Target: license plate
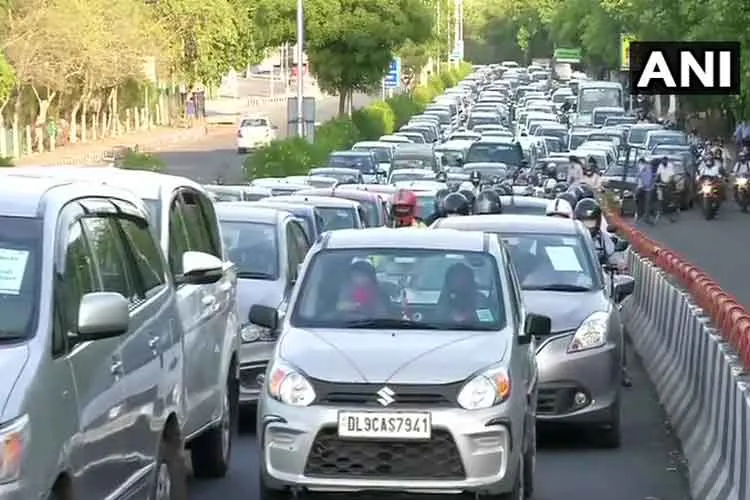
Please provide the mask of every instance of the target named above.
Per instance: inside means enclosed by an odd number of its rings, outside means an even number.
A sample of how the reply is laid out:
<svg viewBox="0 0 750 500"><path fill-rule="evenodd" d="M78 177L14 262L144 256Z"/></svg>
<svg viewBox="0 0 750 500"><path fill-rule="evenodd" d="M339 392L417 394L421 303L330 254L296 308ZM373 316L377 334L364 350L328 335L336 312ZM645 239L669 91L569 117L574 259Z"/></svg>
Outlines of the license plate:
<svg viewBox="0 0 750 500"><path fill-rule="evenodd" d="M357 412L341 411L338 417L338 433L341 438L409 439L422 440L431 438L431 416L429 412Z"/></svg>

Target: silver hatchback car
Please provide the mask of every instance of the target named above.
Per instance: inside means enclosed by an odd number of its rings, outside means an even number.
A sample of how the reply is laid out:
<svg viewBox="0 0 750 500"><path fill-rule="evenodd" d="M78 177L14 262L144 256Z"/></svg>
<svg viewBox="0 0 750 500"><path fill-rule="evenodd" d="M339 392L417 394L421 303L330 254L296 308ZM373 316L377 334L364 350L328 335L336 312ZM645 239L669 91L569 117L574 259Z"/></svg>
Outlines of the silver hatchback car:
<svg viewBox="0 0 750 500"><path fill-rule="evenodd" d="M470 492L501 499L522 500L532 493L536 447L535 418L537 373L534 338L549 332L550 318L525 314L517 280L498 239L481 233L436 230L375 228L362 230L344 230L326 233L309 251L283 321L275 309L258 305L250 310L250 320L257 325L281 332L258 408L258 440L261 446L261 498L283 498L291 490L338 492L378 490L436 494Z"/></svg>

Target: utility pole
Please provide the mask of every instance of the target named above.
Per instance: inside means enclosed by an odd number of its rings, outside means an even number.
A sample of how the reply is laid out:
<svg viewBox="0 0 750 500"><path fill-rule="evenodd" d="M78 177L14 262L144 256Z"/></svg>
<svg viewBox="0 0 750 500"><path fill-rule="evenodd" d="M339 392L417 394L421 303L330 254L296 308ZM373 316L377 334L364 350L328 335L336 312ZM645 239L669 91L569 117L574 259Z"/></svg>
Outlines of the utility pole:
<svg viewBox="0 0 750 500"><path fill-rule="evenodd" d="M304 53L304 7L303 0L297 0L296 26L297 36L297 125L298 137L305 137L304 116L304 63L303 59Z"/></svg>

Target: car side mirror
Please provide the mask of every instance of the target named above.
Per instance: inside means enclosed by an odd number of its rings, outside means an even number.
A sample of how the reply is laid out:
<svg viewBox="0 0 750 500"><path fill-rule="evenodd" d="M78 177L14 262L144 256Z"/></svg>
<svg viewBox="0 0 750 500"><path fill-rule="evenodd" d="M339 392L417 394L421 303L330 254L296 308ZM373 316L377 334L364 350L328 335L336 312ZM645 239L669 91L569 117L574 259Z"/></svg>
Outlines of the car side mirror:
<svg viewBox="0 0 750 500"><path fill-rule="evenodd" d="M279 321L279 317L278 310L275 308L256 304L251 307L248 318L251 323L259 326L267 328L271 331L275 331L278 329Z"/></svg>
<svg viewBox="0 0 750 500"><path fill-rule="evenodd" d="M635 280L631 275L620 274L619 275L615 275L611 278L614 280L613 291L614 296L611 298L617 303L621 303L624 299L632 294L634 290Z"/></svg>
<svg viewBox="0 0 750 500"><path fill-rule="evenodd" d="M531 313L526 315L524 331L524 335L522 338L524 344L529 344L534 336L548 336L551 332L551 318L547 316Z"/></svg>
<svg viewBox="0 0 750 500"><path fill-rule="evenodd" d="M129 307L128 300L119 293L111 292L94 292L83 295L78 310L77 330L74 334L78 341L92 341L120 336L128 331L129 325Z"/></svg>
<svg viewBox="0 0 750 500"><path fill-rule="evenodd" d="M182 257L182 275L177 278L178 284L191 284L196 285L213 284L220 280L223 276L223 261L215 256L203 252L191 251L186 251Z"/></svg>

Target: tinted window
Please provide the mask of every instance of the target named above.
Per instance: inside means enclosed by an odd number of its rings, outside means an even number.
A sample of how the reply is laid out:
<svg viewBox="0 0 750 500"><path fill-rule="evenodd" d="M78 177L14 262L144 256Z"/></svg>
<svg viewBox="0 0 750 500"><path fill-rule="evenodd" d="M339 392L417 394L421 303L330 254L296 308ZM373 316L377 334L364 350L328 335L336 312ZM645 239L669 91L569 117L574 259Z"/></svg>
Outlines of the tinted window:
<svg viewBox="0 0 750 500"><path fill-rule="evenodd" d="M161 220L161 200L145 199L143 201L147 210L150 230L156 235L158 242L160 239L160 234L162 221Z"/></svg>
<svg viewBox="0 0 750 500"><path fill-rule="evenodd" d="M221 221L221 228L224 246L227 250L227 258L237 266L237 274L239 278L273 280L279 279L279 255L277 229L276 225L272 224L249 222Z"/></svg>
<svg viewBox="0 0 750 500"><path fill-rule="evenodd" d="M36 328L41 279L42 247L42 232L43 224L41 219L34 219L10 217L0 217L0 340L31 336Z"/></svg>
<svg viewBox="0 0 750 500"><path fill-rule="evenodd" d="M432 194L423 194L421 193L417 195L417 199L416 216L421 219L426 219L434 214L435 208L435 196Z"/></svg>
<svg viewBox="0 0 750 500"><path fill-rule="evenodd" d="M431 169L434 161L430 156L429 158L398 158L393 160L392 165L392 170L405 169Z"/></svg>
<svg viewBox="0 0 750 500"><path fill-rule="evenodd" d="M591 113L596 107L618 107L622 106L622 93L621 89L615 88L592 87L586 88L580 90L580 95L578 101L578 113Z"/></svg>
<svg viewBox="0 0 750 500"><path fill-rule="evenodd" d="M500 118L495 116L471 116L467 124L467 128L471 129L476 126L482 124L494 124L501 125Z"/></svg>
<svg viewBox="0 0 750 500"><path fill-rule="evenodd" d="M683 135L673 134L651 134L649 137L649 142L647 147L650 148L656 145L664 145L687 146L687 137Z"/></svg>
<svg viewBox="0 0 750 500"><path fill-rule="evenodd" d="M63 274L56 284L56 302L60 310L62 322L66 331L75 331L77 327L80 301L83 295L99 290L99 283L91 250L79 222L75 222L69 229Z"/></svg>
<svg viewBox="0 0 750 500"><path fill-rule="evenodd" d="M122 236L117 227L117 220L113 218L85 217L81 221L99 276L99 291L116 292L128 299L131 304L135 303L144 298L135 283L135 277L132 269L128 264L130 260L123 245Z"/></svg>
<svg viewBox="0 0 750 500"><path fill-rule="evenodd" d="M129 219L121 219L119 223L128 244L129 251L133 258L135 267L138 274L138 284L144 296L148 298L158 292L166 284L165 271L160 250L146 226L138 224L134 221Z"/></svg>
<svg viewBox="0 0 750 500"><path fill-rule="evenodd" d="M414 323L415 328L483 330L498 330L506 325L505 309L499 273L495 259L488 254L477 252L455 252L439 250L404 249L355 249L322 251L313 258L300 289L300 295L291 320L295 326L316 326L334 328L359 326L352 321L367 319L401 319L406 314ZM361 326L372 328L371 324Z"/></svg>
<svg viewBox="0 0 750 500"><path fill-rule="evenodd" d="M640 145L645 144L647 136L650 131L654 130L653 128L633 127L630 131L628 135L628 144Z"/></svg>
<svg viewBox="0 0 750 500"><path fill-rule="evenodd" d="M546 205L532 206L521 206L513 204L507 204L503 203L503 213L506 214L529 215L545 215L546 211Z"/></svg>
<svg viewBox="0 0 750 500"><path fill-rule="evenodd" d="M269 125L267 120L263 118L257 118L253 119L243 119L241 123L241 127L266 127Z"/></svg>
<svg viewBox="0 0 750 500"><path fill-rule="evenodd" d="M316 207L324 221L324 230L329 231L343 229L348 229L357 228L356 211L352 208L319 207Z"/></svg>
<svg viewBox="0 0 750 500"><path fill-rule="evenodd" d="M187 190L182 192L181 197L182 201L181 206L182 216L184 220L190 251L198 251L210 254L215 254L211 236L209 229L209 222L205 216L200 203L200 199L198 194Z"/></svg>
<svg viewBox="0 0 750 500"><path fill-rule="evenodd" d="M576 149L582 144L588 140L588 136L581 134L574 134L570 136L570 141L569 148L571 151Z"/></svg>
<svg viewBox="0 0 750 500"><path fill-rule="evenodd" d="M328 167L337 168L350 168L358 170L361 172L366 174L375 173L376 166L375 163L370 155L365 156L343 155L330 155L328 162Z"/></svg>
<svg viewBox="0 0 750 500"><path fill-rule="evenodd" d="M182 257L184 253L190 249L185 222L182 216L181 206L176 198L172 203L169 214L169 242L167 258L173 275L177 276L182 274Z"/></svg>
<svg viewBox="0 0 750 500"><path fill-rule="evenodd" d="M542 127L537 135L553 137L557 138L565 144L567 144L568 138L568 134L566 130L564 130L553 128L553 129Z"/></svg>
<svg viewBox="0 0 750 500"><path fill-rule="evenodd" d="M507 165L517 166L520 165L523 159L523 154L521 148L516 144L498 144L476 143L470 147L466 157L466 163L478 162L479 163L503 163Z"/></svg>
<svg viewBox="0 0 750 500"><path fill-rule="evenodd" d="M374 147L376 146L368 147L363 147L362 146L353 148L354 151L368 151L374 153L377 163L387 163L391 160L392 154L392 150L387 147Z"/></svg>

